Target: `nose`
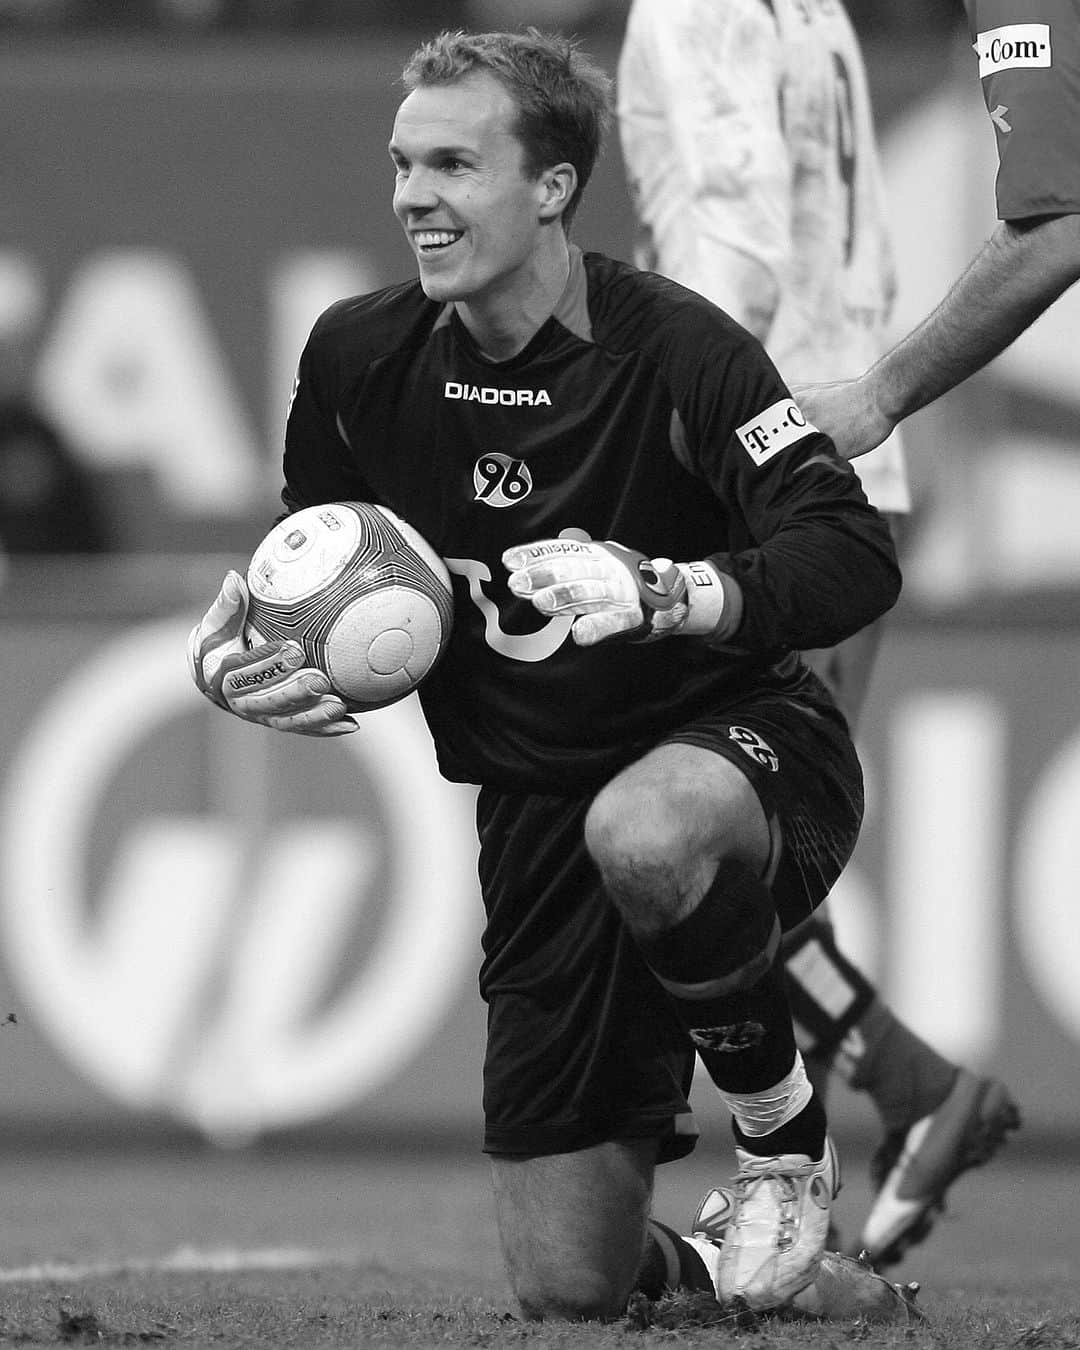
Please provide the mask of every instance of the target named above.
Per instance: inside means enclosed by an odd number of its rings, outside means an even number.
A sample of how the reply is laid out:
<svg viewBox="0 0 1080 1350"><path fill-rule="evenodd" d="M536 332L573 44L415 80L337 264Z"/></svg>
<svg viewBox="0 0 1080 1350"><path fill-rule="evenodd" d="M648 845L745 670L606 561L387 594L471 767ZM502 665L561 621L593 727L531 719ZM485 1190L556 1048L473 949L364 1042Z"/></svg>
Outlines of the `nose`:
<svg viewBox="0 0 1080 1350"><path fill-rule="evenodd" d="M406 171L400 171L397 176L394 194L394 208L399 216L404 217L411 213L427 211L437 205L438 199L434 189L432 178L422 167L413 166Z"/></svg>

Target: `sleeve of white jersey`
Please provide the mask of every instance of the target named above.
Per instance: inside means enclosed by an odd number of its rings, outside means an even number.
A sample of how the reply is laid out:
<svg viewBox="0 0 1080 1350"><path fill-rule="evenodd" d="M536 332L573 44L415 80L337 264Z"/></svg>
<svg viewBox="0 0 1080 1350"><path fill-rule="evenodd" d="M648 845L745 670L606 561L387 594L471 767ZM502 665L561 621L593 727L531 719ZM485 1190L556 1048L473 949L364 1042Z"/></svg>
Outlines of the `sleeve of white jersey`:
<svg viewBox="0 0 1080 1350"><path fill-rule="evenodd" d="M783 60L776 18L764 0L638 0L636 43L650 65L651 89L660 101L680 176L678 197L685 195L685 209L664 211L661 232L652 221L662 271L702 293L740 319L749 298L744 293L756 272L746 261L765 269L779 286L790 254L791 216L790 163L781 120ZM665 254L678 265L665 266Z"/></svg>

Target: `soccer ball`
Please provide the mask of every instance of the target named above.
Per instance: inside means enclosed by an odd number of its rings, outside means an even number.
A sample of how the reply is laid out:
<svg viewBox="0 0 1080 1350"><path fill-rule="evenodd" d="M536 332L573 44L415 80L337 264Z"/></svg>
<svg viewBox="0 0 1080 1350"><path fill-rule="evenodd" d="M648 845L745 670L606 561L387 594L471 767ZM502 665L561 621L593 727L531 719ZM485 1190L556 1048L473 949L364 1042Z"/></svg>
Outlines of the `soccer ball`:
<svg viewBox="0 0 1080 1350"><path fill-rule="evenodd" d="M302 509L279 522L256 548L248 568L249 605L246 633L253 646L269 640L294 640L302 646L311 664L325 673L351 713L394 704L412 692L435 667L449 639L453 617L451 579L443 561L417 531L386 508L362 502L343 502Z"/></svg>

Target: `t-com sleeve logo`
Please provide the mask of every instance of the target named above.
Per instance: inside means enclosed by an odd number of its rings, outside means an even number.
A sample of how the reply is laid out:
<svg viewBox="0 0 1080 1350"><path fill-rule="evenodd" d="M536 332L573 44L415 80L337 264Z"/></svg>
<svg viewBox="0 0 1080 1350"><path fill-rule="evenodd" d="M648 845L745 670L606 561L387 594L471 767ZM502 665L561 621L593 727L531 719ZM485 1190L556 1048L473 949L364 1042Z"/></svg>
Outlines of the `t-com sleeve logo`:
<svg viewBox="0 0 1080 1350"><path fill-rule="evenodd" d="M736 437L756 464L761 465L783 450L818 429L805 418L794 399L787 397L771 405L755 417L736 429Z"/></svg>
<svg viewBox="0 0 1080 1350"><path fill-rule="evenodd" d="M1052 64L1051 33L1049 24L1024 23L1005 26L979 33L973 47L979 58L979 76L983 78L1005 69L1018 68L1049 68Z"/></svg>

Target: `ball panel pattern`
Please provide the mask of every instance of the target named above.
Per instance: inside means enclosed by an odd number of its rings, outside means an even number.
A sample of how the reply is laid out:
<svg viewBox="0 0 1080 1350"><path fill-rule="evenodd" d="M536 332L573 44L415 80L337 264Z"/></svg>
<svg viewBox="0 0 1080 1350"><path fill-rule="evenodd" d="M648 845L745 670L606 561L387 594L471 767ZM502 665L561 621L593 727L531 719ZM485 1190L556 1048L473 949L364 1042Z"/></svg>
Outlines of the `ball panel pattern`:
<svg viewBox="0 0 1080 1350"><path fill-rule="evenodd" d="M383 706L406 696L434 668L448 639L453 621L453 597L446 565L417 531L385 508L366 503L350 502L303 509L278 523L257 548L247 572L251 599L247 627L252 640L293 640L300 643L312 664L325 672L352 711Z"/></svg>
<svg viewBox="0 0 1080 1350"><path fill-rule="evenodd" d="M249 585L252 595L278 604L303 602L317 597L329 580L350 566L353 559L368 546L362 520L356 513L331 506L297 513L278 523L259 547L250 567Z"/></svg>
<svg viewBox="0 0 1080 1350"><path fill-rule="evenodd" d="M437 606L423 593L394 586L389 589L361 596L343 610L330 632L325 647L325 668L335 688L347 699L370 704L374 692L381 698L399 698L410 692L431 669L441 652L443 625Z"/></svg>

